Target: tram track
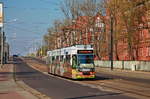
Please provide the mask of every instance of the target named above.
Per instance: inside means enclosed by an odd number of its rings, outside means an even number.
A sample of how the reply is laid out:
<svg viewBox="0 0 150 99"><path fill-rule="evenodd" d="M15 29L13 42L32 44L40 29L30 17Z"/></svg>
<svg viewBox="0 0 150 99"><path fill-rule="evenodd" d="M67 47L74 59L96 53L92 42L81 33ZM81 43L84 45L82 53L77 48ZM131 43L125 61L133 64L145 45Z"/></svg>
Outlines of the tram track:
<svg viewBox="0 0 150 99"><path fill-rule="evenodd" d="M146 83L137 82L131 81L120 79L115 78L111 79L112 78L108 79L101 79L99 78L95 80L90 80L74 81L80 84L86 85L90 87L91 87L91 86L95 88L95 87L100 88L106 89L106 91L119 92L125 94L125 95L135 97L139 99L149 99L150 97L150 85ZM34 59L34 65L37 64L39 64L37 61L36 64ZM33 65L31 61L29 62L31 62L30 65ZM41 70L39 70L42 72L45 72ZM37 66L32 66L35 67ZM44 63L43 65L45 65ZM38 67L37 69L39 69Z"/></svg>
<svg viewBox="0 0 150 99"><path fill-rule="evenodd" d="M125 94L131 96L135 96L137 98L142 99L140 98L145 99L149 99L150 97L150 90L149 85L147 88L146 86L142 88L136 85L132 85L135 83L133 82L131 82L123 80L110 80L108 81L82 81L85 83L89 84L103 87L104 89L108 89L113 91L117 91Z"/></svg>
<svg viewBox="0 0 150 99"><path fill-rule="evenodd" d="M103 86L108 88L111 89L109 88L114 89L118 91L125 92L127 94L134 95L132 94L137 95L139 96L137 97L144 97L144 99L149 99L150 97L149 93L144 93L147 91L141 92L141 90L136 90L129 88L131 89L125 88L127 87L119 86L120 87L116 86L118 87L113 87L113 85L109 86L107 85L106 87L105 85ZM142 89L142 91L143 91L143 90Z"/></svg>
<svg viewBox="0 0 150 99"><path fill-rule="evenodd" d="M120 83L125 83L131 85L140 87L145 88L149 88L150 91L150 85L148 84L146 84L135 82L123 80L120 80Z"/></svg>

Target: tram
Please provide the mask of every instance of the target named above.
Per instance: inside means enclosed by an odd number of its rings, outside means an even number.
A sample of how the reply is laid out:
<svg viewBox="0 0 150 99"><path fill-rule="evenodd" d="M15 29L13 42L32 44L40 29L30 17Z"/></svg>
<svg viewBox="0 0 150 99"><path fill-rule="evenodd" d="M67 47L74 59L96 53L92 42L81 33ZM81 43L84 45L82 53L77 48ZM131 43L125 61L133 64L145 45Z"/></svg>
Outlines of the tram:
<svg viewBox="0 0 150 99"><path fill-rule="evenodd" d="M48 73L56 75L73 79L78 79L95 78L95 71L94 60L94 56L93 49L91 45L74 45L69 47L58 49L50 51L47 51L47 59L48 69Z"/></svg>

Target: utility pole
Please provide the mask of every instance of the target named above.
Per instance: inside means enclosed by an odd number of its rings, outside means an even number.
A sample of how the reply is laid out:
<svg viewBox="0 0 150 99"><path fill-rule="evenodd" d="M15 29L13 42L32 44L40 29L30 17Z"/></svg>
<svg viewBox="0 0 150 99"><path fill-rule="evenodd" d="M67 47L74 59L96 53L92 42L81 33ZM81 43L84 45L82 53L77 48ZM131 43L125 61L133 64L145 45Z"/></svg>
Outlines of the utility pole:
<svg viewBox="0 0 150 99"><path fill-rule="evenodd" d="M113 70L113 22L114 24L113 19L113 15L111 13L110 19L111 17L110 24L111 29L110 32L110 56L109 56L111 63L111 70Z"/></svg>
<svg viewBox="0 0 150 99"><path fill-rule="evenodd" d="M4 59L3 56L4 58L4 33L2 29L3 28L0 28L1 36L1 66L2 68L4 61L3 63Z"/></svg>
<svg viewBox="0 0 150 99"><path fill-rule="evenodd" d="M4 18L3 13L3 3L0 2L0 31L1 41L1 45L0 43L1 47L1 68L3 64L3 58L4 54L3 56L4 45L3 42L4 44L4 38L3 25L3 16Z"/></svg>
<svg viewBox="0 0 150 99"><path fill-rule="evenodd" d="M40 57L42 58L43 54L43 39L41 39L41 48L40 55L41 53ZM55 43L55 45L56 45L56 44Z"/></svg>

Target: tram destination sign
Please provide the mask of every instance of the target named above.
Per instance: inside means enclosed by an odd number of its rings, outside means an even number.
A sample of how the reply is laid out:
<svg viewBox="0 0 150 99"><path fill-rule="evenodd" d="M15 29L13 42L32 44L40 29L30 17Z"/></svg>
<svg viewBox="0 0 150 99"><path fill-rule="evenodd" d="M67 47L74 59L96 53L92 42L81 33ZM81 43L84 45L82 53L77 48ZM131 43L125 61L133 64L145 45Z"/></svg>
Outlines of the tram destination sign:
<svg viewBox="0 0 150 99"><path fill-rule="evenodd" d="M78 54L93 54L93 50L78 50Z"/></svg>

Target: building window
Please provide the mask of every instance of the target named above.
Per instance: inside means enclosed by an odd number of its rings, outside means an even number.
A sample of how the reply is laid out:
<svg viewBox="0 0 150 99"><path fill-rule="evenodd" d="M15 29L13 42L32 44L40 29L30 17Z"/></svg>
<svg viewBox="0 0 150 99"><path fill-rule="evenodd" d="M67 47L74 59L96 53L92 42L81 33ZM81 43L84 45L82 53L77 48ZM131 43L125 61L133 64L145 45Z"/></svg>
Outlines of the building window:
<svg viewBox="0 0 150 99"><path fill-rule="evenodd" d="M148 46L147 49L147 56L150 56L150 46Z"/></svg>
<svg viewBox="0 0 150 99"><path fill-rule="evenodd" d="M124 43L127 43L127 38L124 38Z"/></svg>
<svg viewBox="0 0 150 99"><path fill-rule="evenodd" d="M143 54L143 48L139 48L138 52L138 56L142 56Z"/></svg>
<svg viewBox="0 0 150 99"><path fill-rule="evenodd" d="M140 33L140 38L141 40L144 36L144 32L142 30Z"/></svg>
<svg viewBox="0 0 150 99"><path fill-rule="evenodd" d="M143 56L143 48L141 48L141 56Z"/></svg>

